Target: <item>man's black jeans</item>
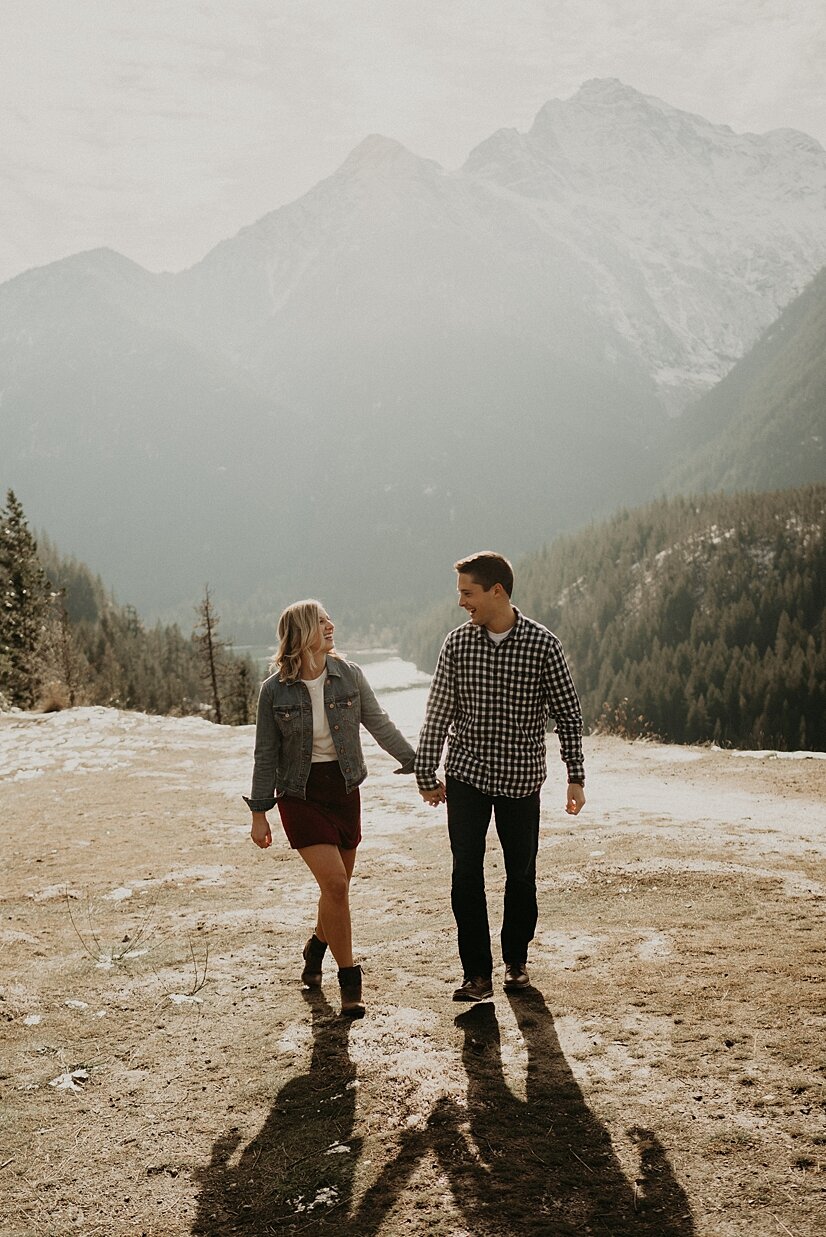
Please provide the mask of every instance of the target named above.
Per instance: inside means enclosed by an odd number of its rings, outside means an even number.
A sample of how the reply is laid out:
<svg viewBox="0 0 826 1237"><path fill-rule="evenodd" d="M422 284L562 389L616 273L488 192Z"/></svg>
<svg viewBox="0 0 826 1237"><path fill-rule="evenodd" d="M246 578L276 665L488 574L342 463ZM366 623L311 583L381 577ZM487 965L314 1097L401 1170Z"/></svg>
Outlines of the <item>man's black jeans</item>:
<svg viewBox="0 0 826 1237"><path fill-rule="evenodd" d="M540 791L525 797L515 798L488 795L467 784L447 776L446 781L448 826L453 862L451 897L454 916L457 924L459 952L465 978L492 975L492 957L484 878L486 836L492 812L504 857L506 881L501 939L502 956L506 964L524 964L537 922L536 859L538 850Z"/></svg>

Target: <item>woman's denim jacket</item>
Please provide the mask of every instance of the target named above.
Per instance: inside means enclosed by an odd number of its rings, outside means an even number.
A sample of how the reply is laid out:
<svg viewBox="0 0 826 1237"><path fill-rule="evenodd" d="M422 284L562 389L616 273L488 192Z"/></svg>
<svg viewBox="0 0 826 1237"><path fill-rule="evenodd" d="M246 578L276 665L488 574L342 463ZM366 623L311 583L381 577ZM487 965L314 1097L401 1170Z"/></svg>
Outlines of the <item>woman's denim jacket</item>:
<svg viewBox="0 0 826 1237"><path fill-rule="evenodd" d="M302 681L282 682L276 672L264 682L259 696L251 796L243 796L252 811L269 811L278 797L287 794L305 798L312 757L313 721L309 691ZM399 773L412 772L415 751L380 706L360 667L341 658L327 656L324 703L339 763L348 793L365 779L367 772L360 741L360 724L364 725L381 747L401 762Z"/></svg>

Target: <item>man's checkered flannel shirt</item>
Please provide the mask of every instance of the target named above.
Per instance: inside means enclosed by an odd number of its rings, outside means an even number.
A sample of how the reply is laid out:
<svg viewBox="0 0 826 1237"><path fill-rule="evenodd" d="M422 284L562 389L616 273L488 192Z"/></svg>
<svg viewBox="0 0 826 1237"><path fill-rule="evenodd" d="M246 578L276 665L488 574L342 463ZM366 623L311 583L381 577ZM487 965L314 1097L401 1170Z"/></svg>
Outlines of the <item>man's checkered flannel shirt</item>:
<svg viewBox="0 0 826 1237"><path fill-rule="evenodd" d="M429 694L425 722L420 735L415 767L420 790L437 788L436 773L447 738L446 774L471 785L486 794L519 798L537 791L546 777L545 733L549 718L555 720L562 761L567 765L568 780L584 784L581 709L559 639L545 627L516 611L516 623L502 642L494 643L484 627L467 622L447 635L441 650Z"/></svg>

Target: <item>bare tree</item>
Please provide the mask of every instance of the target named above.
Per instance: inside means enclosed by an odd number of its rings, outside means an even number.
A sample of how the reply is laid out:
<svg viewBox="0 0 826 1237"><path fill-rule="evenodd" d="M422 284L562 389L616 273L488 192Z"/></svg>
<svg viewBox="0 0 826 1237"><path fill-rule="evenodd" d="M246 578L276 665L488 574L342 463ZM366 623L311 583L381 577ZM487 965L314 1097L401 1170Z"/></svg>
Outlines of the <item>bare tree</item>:
<svg viewBox="0 0 826 1237"><path fill-rule="evenodd" d="M204 597L196 609L198 620L193 634L193 638L201 654L203 675L210 685L215 722L223 725L221 697L219 686L222 676L225 656L226 644L216 636L220 618L214 607L207 584L204 591Z"/></svg>

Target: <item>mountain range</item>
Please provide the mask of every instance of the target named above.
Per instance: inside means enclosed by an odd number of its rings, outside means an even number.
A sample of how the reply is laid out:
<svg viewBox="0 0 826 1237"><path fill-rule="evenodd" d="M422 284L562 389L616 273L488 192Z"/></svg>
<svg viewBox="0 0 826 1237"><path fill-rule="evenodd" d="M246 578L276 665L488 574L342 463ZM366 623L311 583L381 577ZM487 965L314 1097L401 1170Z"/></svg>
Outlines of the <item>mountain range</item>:
<svg viewBox="0 0 826 1237"><path fill-rule="evenodd" d="M568 100L548 102L526 134L503 129L476 148L462 168L449 172L385 137L367 137L336 172L297 201L270 213L179 274L153 275L112 251L98 250L30 271L0 286L0 486L14 486L28 513L66 552L78 554L145 611L167 611L211 584L219 597L260 597L263 610L308 592L364 614L375 598L410 602L444 589L454 557L489 543L517 556L559 532L660 492L667 477L715 439L720 419L695 404L731 371L826 264L826 153L813 139L791 130L740 135L610 80L595 80Z"/></svg>

